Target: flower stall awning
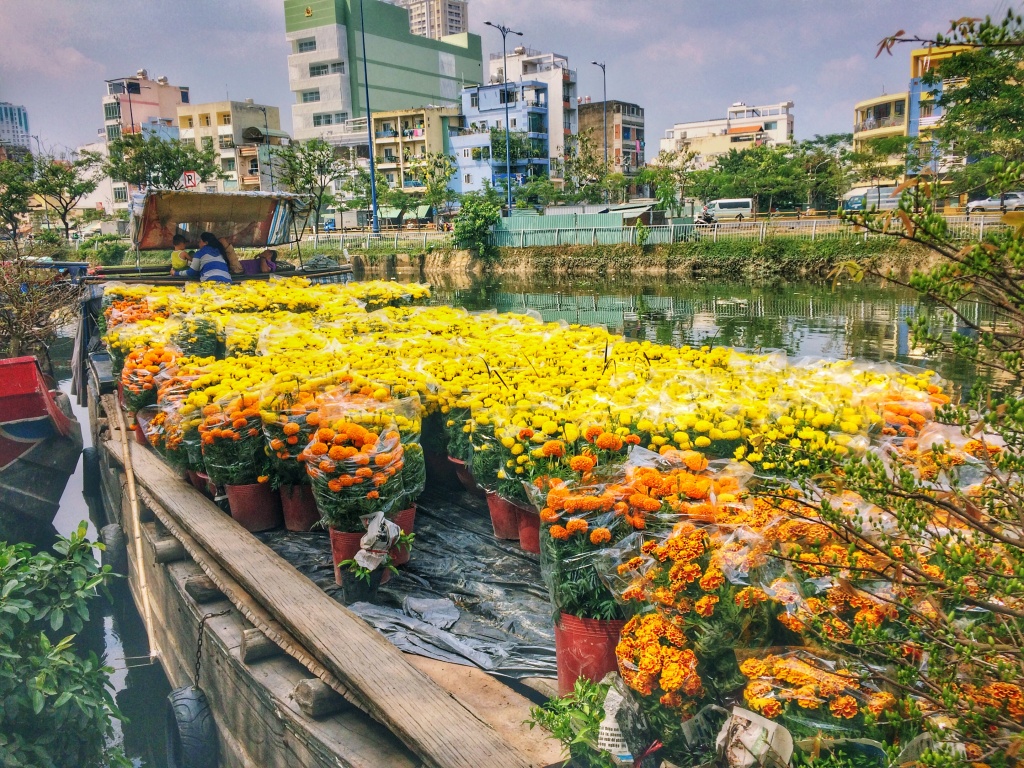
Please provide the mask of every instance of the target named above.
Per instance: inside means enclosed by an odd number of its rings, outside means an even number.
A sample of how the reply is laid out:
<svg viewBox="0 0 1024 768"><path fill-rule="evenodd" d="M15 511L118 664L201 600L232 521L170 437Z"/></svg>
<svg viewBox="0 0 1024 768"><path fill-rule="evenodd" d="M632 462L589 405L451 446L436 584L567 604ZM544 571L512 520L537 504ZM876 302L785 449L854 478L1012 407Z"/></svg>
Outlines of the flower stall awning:
<svg viewBox="0 0 1024 768"><path fill-rule="evenodd" d="M208 231L228 240L235 247L263 248L284 244L295 240L296 217L303 209L307 200L304 196L287 193L236 192L212 193L170 190L151 190L133 202L132 240L139 250L171 250L174 235L184 235L192 246L196 245L202 232Z"/></svg>

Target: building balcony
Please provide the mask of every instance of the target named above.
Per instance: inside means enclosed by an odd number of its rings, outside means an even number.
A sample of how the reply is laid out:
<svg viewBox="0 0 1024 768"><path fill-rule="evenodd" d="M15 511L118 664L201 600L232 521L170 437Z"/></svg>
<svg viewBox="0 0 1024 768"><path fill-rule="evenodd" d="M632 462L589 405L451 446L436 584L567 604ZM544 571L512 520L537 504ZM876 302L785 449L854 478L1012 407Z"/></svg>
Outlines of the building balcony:
<svg viewBox="0 0 1024 768"><path fill-rule="evenodd" d="M257 157L259 152L259 145L255 144L249 144L247 145L241 145L237 147L239 157Z"/></svg>
<svg viewBox="0 0 1024 768"><path fill-rule="evenodd" d="M400 159L398 156L390 155L386 155L376 159L376 164L383 166L392 166L397 165Z"/></svg>
<svg viewBox="0 0 1024 768"><path fill-rule="evenodd" d="M897 128L903 128L906 122L905 116L901 115L882 118L869 118L856 123L854 127L854 133L863 133L863 132Z"/></svg>
<svg viewBox="0 0 1024 768"><path fill-rule="evenodd" d="M942 119L942 115L934 115L926 117L920 117L919 124L920 129L932 129L941 123Z"/></svg>
<svg viewBox="0 0 1024 768"><path fill-rule="evenodd" d="M255 174L244 173L241 177L241 184L244 186L254 186L259 187L261 182L259 173Z"/></svg>
<svg viewBox="0 0 1024 768"><path fill-rule="evenodd" d="M402 135L406 138L419 138L425 136L425 130L422 128L416 128L414 129L409 129L403 130Z"/></svg>
<svg viewBox="0 0 1024 768"><path fill-rule="evenodd" d="M398 136L398 131L389 129L388 130L376 131L375 134L375 138L393 138Z"/></svg>
<svg viewBox="0 0 1024 768"><path fill-rule="evenodd" d="M413 179L408 180L404 180L402 186L405 189L411 189L416 190L423 189L425 185L421 180Z"/></svg>

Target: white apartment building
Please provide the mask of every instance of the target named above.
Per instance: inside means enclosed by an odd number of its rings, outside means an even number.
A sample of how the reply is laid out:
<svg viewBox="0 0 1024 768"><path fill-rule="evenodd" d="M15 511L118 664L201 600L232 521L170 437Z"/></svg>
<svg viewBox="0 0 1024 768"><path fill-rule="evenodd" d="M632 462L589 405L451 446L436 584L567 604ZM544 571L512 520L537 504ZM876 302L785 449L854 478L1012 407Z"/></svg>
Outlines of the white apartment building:
<svg viewBox="0 0 1024 768"><path fill-rule="evenodd" d="M88 209L96 209L102 211L106 214L111 214L115 208L115 194L114 189L115 183L105 174L99 181L97 188L91 193L83 197L79 202L77 207L81 210ZM105 129L97 129L96 141L78 147L76 151L79 156L87 152L95 153L101 156L105 162L108 157L108 150Z"/></svg>
<svg viewBox="0 0 1024 768"><path fill-rule="evenodd" d="M564 156L566 137L577 134L579 130L577 99L577 72L569 67L568 58L562 54L541 52L520 46L509 52L506 57L508 66L508 81L520 85L527 81L539 81L547 86L548 123L548 138L551 175L555 178ZM489 68L490 84L498 84L504 81L503 56L501 52L490 55Z"/></svg>
<svg viewBox="0 0 1024 768"><path fill-rule="evenodd" d="M394 4L407 9L410 17L410 32L415 35L436 39L449 35L459 34L468 31L468 0L394 0Z"/></svg>
<svg viewBox="0 0 1024 768"><path fill-rule="evenodd" d="M700 121L678 123L666 131L660 142L660 152L695 152L698 167L709 167L717 156L726 154L732 149L740 150L761 145L784 145L793 142L794 128L793 101L767 105L749 106L742 102L735 103L728 108L726 117Z"/></svg>
<svg viewBox="0 0 1024 768"><path fill-rule="evenodd" d="M24 107L5 102L0 102L0 145L19 147L26 149L31 149L30 144L29 125L27 111Z"/></svg>

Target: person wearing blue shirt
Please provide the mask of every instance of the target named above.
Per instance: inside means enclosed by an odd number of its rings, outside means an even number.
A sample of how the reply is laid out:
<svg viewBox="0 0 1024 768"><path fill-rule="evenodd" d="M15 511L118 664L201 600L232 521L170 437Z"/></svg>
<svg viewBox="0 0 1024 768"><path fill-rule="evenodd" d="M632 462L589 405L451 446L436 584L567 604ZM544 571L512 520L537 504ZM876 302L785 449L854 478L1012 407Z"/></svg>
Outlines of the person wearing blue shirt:
<svg viewBox="0 0 1024 768"><path fill-rule="evenodd" d="M217 236L209 232L203 232L200 236L201 247L196 251L189 267L176 273L191 278L198 278L202 282L214 282L231 283L226 251Z"/></svg>

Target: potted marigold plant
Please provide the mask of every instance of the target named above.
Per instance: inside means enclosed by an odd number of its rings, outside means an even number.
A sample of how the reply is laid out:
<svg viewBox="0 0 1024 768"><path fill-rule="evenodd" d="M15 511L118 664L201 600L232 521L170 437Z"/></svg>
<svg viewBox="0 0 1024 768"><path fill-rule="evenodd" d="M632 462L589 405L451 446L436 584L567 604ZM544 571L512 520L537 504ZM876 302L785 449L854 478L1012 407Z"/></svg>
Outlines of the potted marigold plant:
<svg viewBox="0 0 1024 768"><path fill-rule="evenodd" d="M276 527L282 523L280 498L270 486L269 463L263 435L257 396L247 394L228 398L221 402L205 406L199 432L201 437L203 461L211 482L225 488L233 518L249 531L261 531Z"/></svg>
<svg viewBox="0 0 1024 768"><path fill-rule="evenodd" d="M300 457L315 431L319 428L320 418L316 401L313 393L297 390L291 390L279 395L266 398L261 405L262 429L270 455L274 480L279 487L285 526L289 531L309 531L321 520L312 491L310 478Z"/></svg>
<svg viewBox="0 0 1024 768"><path fill-rule="evenodd" d="M374 431L353 421L321 419L321 425L301 455L312 483L317 506L324 522L329 526L336 580L342 584L337 564L353 558L365 530L366 521L376 513L390 513L403 498L404 490L401 473L404 463L404 451L397 428L393 424L379 431Z"/></svg>

